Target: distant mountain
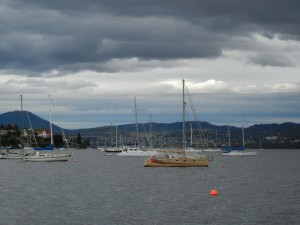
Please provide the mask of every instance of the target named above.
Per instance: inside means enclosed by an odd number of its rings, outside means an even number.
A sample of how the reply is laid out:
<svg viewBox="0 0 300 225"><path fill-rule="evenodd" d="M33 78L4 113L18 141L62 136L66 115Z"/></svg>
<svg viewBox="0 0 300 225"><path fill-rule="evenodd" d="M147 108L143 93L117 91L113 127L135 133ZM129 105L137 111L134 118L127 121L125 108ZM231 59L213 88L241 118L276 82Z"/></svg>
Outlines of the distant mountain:
<svg viewBox="0 0 300 225"><path fill-rule="evenodd" d="M49 130L49 121L45 120L34 114L28 111L23 111L23 114L21 114L21 111L14 111L10 112L0 114L0 125L15 124L20 128L22 127L29 128L31 127L35 129L39 128ZM68 129L64 129L65 134L70 135L75 135L79 133L83 136L97 136L102 135L106 133L110 133L112 129L116 129L109 126L105 126L103 127L92 128L82 129L74 129L76 130ZM167 132L165 133L174 132L178 132L182 130L182 122L176 122L172 123L153 123L151 124L153 132ZM118 130L122 132L136 132L136 124L128 124L126 125L119 125ZM150 123L140 124L142 123L138 124L138 129L141 133L150 131ZM201 127L204 129L215 129L216 126L206 122L201 122ZM53 131L61 133L61 128L53 123ZM195 122L187 122L187 124L191 124L195 130L197 126Z"/></svg>
<svg viewBox="0 0 300 225"><path fill-rule="evenodd" d="M20 128L22 127L27 128L31 128L35 129L39 128L47 130L51 129L50 128L49 121L45 120L30 112L26 111L20 112L22 111L11 111L13 112L8 112L1 114L0 115L0 124L6 125L9 124L15 124ZM61 132L61 128L57 126L54 124L52 124L53 130L55 132Z"/></svg>
<svg viewBox="0 0 300 225"><path fill-rule="evenodd" d="M257 137L276 136L282 137L299 138L300 140L300 124L288 122L284 122L286 123L277 124L273 123L274 124L257 124L247 128L247 132L249 132L253 137Z"/></svg>
<svg viewBox="0 0 300 225"><path fill-rule="evenodd" d="M144 124L140 123L138 125L138 129L140 133L150 132L150 126L152 127L152 131L154 132L167 133L178 132L182 132L182 122L175 122L173 123L150 123L142 123ZM112 126L104 126L104 127L81 129L76 130L77 133L78 131L81 135L86 136L99 136L99 135L114 133L115 131L115 126L111 127ZM118 128L119 132L124 133L135 133L136 131L136 124L128 124L124 125L118 125ZM217 127L207 122L200 122L202 129L214 129ZM195 121L191 122L187 121L187 126L193 125L192 126L194 130L197 126ZM64 130L65 133L71 132L71 133L75 131L68 130Z"/></svg>
<svg viewBox="0 0 300 225"><path fill-rule="evenodd" d="M249 146L252 142L252 147L256 147L260 140L264 142L264 147L275 148L300 148L300 124L287 122L280 124L256 124L245 129L245 139ZM29 121L31 122L32 128L36 129L39 128L49 130L49 121L45 120L30 112L24 111L22 115L20 111L14 111L0 114L0 125L15 124L20 128L22 127L31 128ZM108 137L114 135L115 131L115 127L107 126L101 127L83 129L63 129L65 134L69 136L75 136L78 132L83 137L95 137L104 136ZM200 124L206 138L211 141L215 140L217 130L218 138L222 143L227 143L228 135L228 126L218 126L202 121ZM180 136L180 132L182 132L182 122L176 122L172 123L151 123L153 133L170 136ZM240 145L242 138L242 132L240 127L230 126L230 136L232 144ZM136 130L136 124L128 124L126 125L119 125L118 130L122 135L126 135L129 137L134 137ZM150 123L140 124L138 126L139 133L143 135L150 132ZM191 125L195 133L198 133L197 123L193 121L186 121L186 133L190 132L189 128ZM61 134L61 128L58 126L53 124L53 129L54 133ZM273 141L275 137L276 141Z"/></svg>

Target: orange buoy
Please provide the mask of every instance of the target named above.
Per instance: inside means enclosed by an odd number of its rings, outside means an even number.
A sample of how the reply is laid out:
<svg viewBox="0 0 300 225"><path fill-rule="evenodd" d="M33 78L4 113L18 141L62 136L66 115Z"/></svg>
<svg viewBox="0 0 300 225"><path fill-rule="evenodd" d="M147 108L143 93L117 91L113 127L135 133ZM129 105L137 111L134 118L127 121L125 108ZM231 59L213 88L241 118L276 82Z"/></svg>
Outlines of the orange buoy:
<svg viewBox="0 0 300 225"><path fill-rule="evenodd" d="M217 190L211 190L210 195L211 195L215 196L219 194Z"/></svg>

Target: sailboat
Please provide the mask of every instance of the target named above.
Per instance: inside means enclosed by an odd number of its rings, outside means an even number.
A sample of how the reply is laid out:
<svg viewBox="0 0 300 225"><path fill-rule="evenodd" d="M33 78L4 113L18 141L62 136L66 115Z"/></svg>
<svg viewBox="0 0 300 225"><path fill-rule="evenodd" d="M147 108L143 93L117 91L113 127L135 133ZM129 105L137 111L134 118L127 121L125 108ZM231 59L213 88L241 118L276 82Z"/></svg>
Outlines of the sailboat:
<svg viewBox="0 0 300 225"><path fill-rule="evenodd" d="M112 153L120 152L123 150L120 148L118 148L118 138L117 133L118 135L118 129L116 125L116 140L115 147L105 147L103 151L105 152Z"/></svg>
<svg viewBox="0 0 300 225"><path fill-rule="evenodd" d="M185 126L185 104L186 106L185 99L185 80L183 80L183 116L182 114L183 120L183 133L182 131L183 137L183 146L182 150L174 151L172 152L174 153L168 152L164 152L163 154L159 154L155 155L148 159L144 162L144 167L208 167L210 159L211 158L207 155L202 155L191 157L186 155L186 147Z"/></svg>
<svg viewBox="0 0 300 225"><path fill-rule="evenodd" d="M36 154L31 156L26 156L24 157L24 161L39 162L46 162L63 161L68 161L70 159L71 155L71 154L52 153L43 153L38 151L34 153Z"/></svg>
<svg viewBox="0 0 300 225"><path fill-rule="evenodd" d="M20 145L16 146L13 147L11 146L7 147L4 147L0 149L0 159L23 159L24 155L24 148Z"/></svg>
<svg viewBox="0 0 300 225"><path fill-rule="evenodd" d="M235 148L231 147L230 140L230 136L229 125L228 128L228 146L229 147L221 149L223 150L222 156L254 156L258 153L257 152L253 152L245 151L244 130L244 122L242 125L242 145L241 147L237 147Z"/></svg>
<svg viewBox="0 0 300 225"><path fill-rule="evenodd" d="M23 158L25 154L25 150L23 145L21 144L17 145L19 146L14 147L10 146L11 147L2 148L1 150L0 159L23 159ZM21 112L20 110L21 116L21 123L22 125L20 131L21 129L21 135L22 137L23 123L23 106L22 95L20 95L21 101Z"/></svg>
<svg viewBox="0 0 300 225"><path fill-rule="evenodd" d="M144 156L148 157L157 154L157 151L151 150L141 150L139 147L139 137L138 128L137 115L136 98L134 97L135 114L136 130L136 144L135 146L131 146L123 148L122 151L122 152L115 154L118 156Z"/></svg>
<svg viewBox="0 0 300 225"><path fill-rule="evenodd" d="M215 148L209 148L202 150L205 152L218 152L222 150L219 148L218 147L218 133L216 129L216 137L215 144Z"/></svg>
<svg viewBox="0 0 300 225"><path fill-rule="evenodd" d="M48 95L50 102L49 110L50 112L50 122L49 120L50 126L50 136L51 144L48 146L44 148L34 148L35 152L35 154L34 155L24 156L23 160L25 161L40 162L44 162L63 161L67 161L70 159L71 155L71 152L67 153L53 152L49 153L49 150L53 151L54 147L53 142L53 137L52 122L52 118L51 114L52 114L51 106L51 102L52 100L50 95ZM62 129L63 139L64 140L66 140L63 130ZM66 143L68 147L69 150L69 148L68 143ZM39 152L41 151L46 151L44 152Z"/></svg>
<svg viewBox="0 0 300 225"><path fill-rule="evenodd" d="M193 133L192 124L190 124L190 136L191 134L190 139L190 147L186 147L185 150L187 154L192 153L190 154L201 153L202 151L201 149L197 149L193 148Z"/></svg>
<svg viewBox="0 0 300 225"><path fill-rule="evenodd" d="M263 150L262 143L261 139L260 138L259 145L259 149L257 150Z"/></svg>

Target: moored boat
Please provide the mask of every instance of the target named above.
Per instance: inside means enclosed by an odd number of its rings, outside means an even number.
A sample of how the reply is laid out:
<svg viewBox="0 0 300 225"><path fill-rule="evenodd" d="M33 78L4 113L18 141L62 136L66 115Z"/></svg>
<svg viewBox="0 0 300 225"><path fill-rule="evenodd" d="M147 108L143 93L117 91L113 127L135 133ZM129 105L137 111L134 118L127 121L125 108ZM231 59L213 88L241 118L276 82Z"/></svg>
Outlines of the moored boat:
<svg viewBox="0 0 300 225"><path fill-rule="evenodd" d="M51 143L50 145L46 147L42 147L34 148L33 154L31 155L24 156L23 160L26 162L27 161L40 162L45 162L64 161L68 161L71 157L71 152L69 148L67 140L64 134L63 130L62 129L63 139L66 140L67 149L68 153L64 153L62 152L66 149L64 147L58 149L62 149L56 152L52 152L54 151L53 136L52 126L51 113L51 102L52 100L50 95L49 94L50 106L49 104L50 118L50 135Z"/></svg>
<svg viewBox="0 0 300 225"><path fill-rule="evenodd" d="M231 151L225 152L222 153L222 156L254 156L258 153L256 152L244 151L232 150Z"/></svg>
<svg viewBox="0 0 300 225"><path fill-rule="evenodd" d="M24 156L24 150L19 151L21 150L13 151L15 150L11 150L6 152L1 152L0 157L0 159L22 159Z"/></svg>
<svg viewBox="0 0 300 225"><path fill-rule="evenodd" d="M183 79L183 115L182 113L183 119L183 130L182 134L183 134L182 138L183 146L182 150L176 151L176 154L170 153L158 154L153 156L149 159L147 159L144 163L144 167L208 167L209 163L212 159L211 157L207 155L187 156L186 148L185 127L185 108L186 104L185 99L185 82Z"/></svg>
<svg viewBox="0 0 300 225"><path fill-rule="evenodd" d="M105 148L104 147L103 152L114 153L122 152L122 149L120 148Z"/></svg>
<svg viewBox="0 0 300 225"><path fill-rule="evenodd" d="M116 154L116 156L143 156L147 157L152 156L158 153L158 151L154 150L141 150L137 147L130 147L128 148L124 148L121 152Z"/></svg>
<svg viewBox="0 0 300 225"><path fill-rule="evenodd" d="M242 125L242 146L240 147L231 147L230 142L230 134L229 125L228 128L228 147L222 148L222 156L254 156L258 153L256 152L246 151L245 145L244 134L244 125Z"/></svg>
<svg viewBox="0 0 300 225"><path fill-rule="evenodd" d="M202 151L207 152L218 152L222 150L218 148L208 148L210 149L205 149Z"/></svg>
<svg viewBox="0 0 300 225"><path fill-rule="evenodd" d="M155 155L153 156L149 159L144 162L144 166L147 167L208 167L209 165L210 158L206 155L202 155L197 157L188 157L184 155L181 156L179 155L166 154L163 156Z"/></svg>
<svg viewBox="0 0 300 225"><path fill-rule="evenodd" d="M30 156L26 156L22 159L24 159L24 161L39 162L46 162L63 161L67 161L71 158L71 154L67 154L51 153L41 153L37 151L36 153L35 151L35 155Z"/></svg>
<svg viewBox="0 0 300 225"><path fill-rule="evenodd" d="M146 149L144 150L140 149L139 144L139 137L138 126L137 115L136 98L134 97L135 115L136 133L136 137L135 144L131 146L124 146L121 152L116 154L116 156L143 156L148 157L157 154L157 151L152 149Z"/></svg>

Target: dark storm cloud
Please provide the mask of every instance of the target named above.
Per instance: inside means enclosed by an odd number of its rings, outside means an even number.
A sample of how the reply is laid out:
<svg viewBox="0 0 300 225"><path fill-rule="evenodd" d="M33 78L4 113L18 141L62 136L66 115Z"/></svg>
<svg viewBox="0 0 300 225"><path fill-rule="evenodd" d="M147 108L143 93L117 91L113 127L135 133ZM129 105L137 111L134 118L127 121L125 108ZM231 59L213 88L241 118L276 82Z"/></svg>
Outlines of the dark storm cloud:
<svg viewBox="0 0 300 225"><path fill-rule="evenodd" d="M118 1L114 0L56 0L46 1L32 0L20 1L9 0L3 2L0 17L0 63L1 69L26 71L30 73L53 70L80 70L84 69L105 70L103 63L115 58L122 59L135 57L145 59L158 59L162 60L186 58L215 58L221 56L224 49L234 48L234 37L246 37L255 32L272 39L276 33L281 38L299 40L299 33L300 15L298 11L300 7L300 2L291 0L285 1L277 0L271 1L257 0L253 1L231 0L224 1L218 0L180 0L151 1L129 0ZM254 63L275 66L291 66L290 62L282 57L275 60L258 57L250 60ZM251 36L246 42L247 48L251 48ZM260 52L258 56L264 56Z"/></svg>
<svg viewBox="0 0 300 225"><path fill-rule="evenodd" d="M124 15L132 17L155 16L181 18L190 21L201 23L203 18L208 18L212 21L215 20L221 23L225 21L232 22L227 24L228 29L229 28L238 24L251 23L259 24L274 29L274 31L285 34L293 34L298 36L300 31L296 28L300 21L300 16L298 12L300 7L300 2L296 0L289 0L285 1L279 0L255 0L251 1L245 0L188 0L184 1L180 0L155 0L151 1L131 0L91 0L87 1L81 0L54 0L50 1L27 0L23 1L17 1L19 6L23 7L21 2L26 5L31 2L31 6L55 10L63 12L75 13L82 12L95 12L106 13L116 15Z"/></svg>

